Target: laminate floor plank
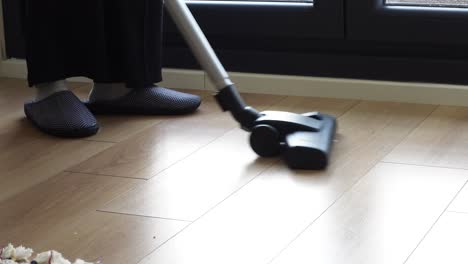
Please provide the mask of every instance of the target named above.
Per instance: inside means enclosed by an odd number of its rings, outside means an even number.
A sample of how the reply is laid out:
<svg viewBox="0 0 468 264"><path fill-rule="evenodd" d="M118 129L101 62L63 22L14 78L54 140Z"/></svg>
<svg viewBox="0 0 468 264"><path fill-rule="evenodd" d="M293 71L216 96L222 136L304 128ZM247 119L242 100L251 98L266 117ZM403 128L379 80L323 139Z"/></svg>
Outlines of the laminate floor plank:
<svg viewBox="0 0 468 264"><path fill-rule="evenodd" d="M215 101L211 98L207 98L197 113L187 116L176 117L151 127L125 140L71 169L71 171L76 172L149 179L168 168L180 160L190 155L199 149L213 141L237 126L237 124L228 113L223 113ZM259 95L250 95L246 97L249 103L263 110L283 98L279 96Z"/></svg>
<svg viewBox="0 0 468 264"><path fill-rule="evenodd" d="M339 135L334 149L330 167L325 171L291 171L281 163L271 167L195 222L146 258L141 263L256 263L267 263L350 188L398 144L434 110L435 106L394 103L370 102L361 102L339 118Z"/></svg>
<svg viewBox="0 0 468 264"><path fill-rule="evenodd" d="M404 263L407 258L444 211L468 179L468 171L451 169L380 163L308 228L273 262L274 264L293 263L297 264L306 263L340 264L345 263L355 264L378 263ZM433 263L454 263L442 261Z"/></svg>
<svg viewBox="0 0 468 264"><path fill-rule="evenodd" d="M103 208L104 211L141 215L182 219L193 221L235 191L240 188L274 163L277 159L260 159L251 149L248 143L248 133L239 129L234 129L201 149L175 165L166 170L146 184L129 192L114 200ZM270 108L284 111L305 112L317 105L325 112L338 116L343 114L354 105L357 101L347 100L319 99L312 98L290 97Z"/></svg>
<svg viewBox="0 0 468 264"><path fill-rule="evenodd" d="M69 259L81 258L91 261L102 261L102 263L137 263L139 259L159 246L186 226L188 222L96 212L96 209L120 194L145 182L141 180L68 173L61 173L14 196L7 200L0 203L0 245L11 243L18 245L22 244L40 252L53 249L61 252Z"/></svg>
<svg viewBox="0 0 468 264"><path fill-rule="evenodd" d="M384 159L385 162L389 162L442 167L468 169L468 164L465 159L468 155L468 107L439 106L432 114Z"/></svg>

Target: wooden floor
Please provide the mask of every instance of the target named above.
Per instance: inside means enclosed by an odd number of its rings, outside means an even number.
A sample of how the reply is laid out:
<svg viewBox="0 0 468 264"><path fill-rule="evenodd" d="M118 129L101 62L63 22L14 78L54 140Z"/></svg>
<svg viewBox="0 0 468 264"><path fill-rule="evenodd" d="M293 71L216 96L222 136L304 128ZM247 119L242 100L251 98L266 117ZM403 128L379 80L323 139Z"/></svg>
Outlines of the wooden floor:
<svg viewBox="0 0 468 264"><path fill-rule="evenodd" d="M339 128L329 169L318 172L289 170L280 160L257 158L247 143L248 137L226 113L222 113L208 91L191 91L204 97L201 109L194 115L175 117L97 117L102 127L98 135L87 139L71 140L49 137L35 130L24 118L21 105L31 94L24 81L0 78L0 244L23 244L38 251L57 249L70 259L78 257L103 263L194 264L286 264L317 263L323 264L446 263L468 263L468 177L468 108L429 105L245 94L248 103L258 108L303 112L318 110L338 116ZM89 88L75 83L73 91L84 97Z"/></svg>

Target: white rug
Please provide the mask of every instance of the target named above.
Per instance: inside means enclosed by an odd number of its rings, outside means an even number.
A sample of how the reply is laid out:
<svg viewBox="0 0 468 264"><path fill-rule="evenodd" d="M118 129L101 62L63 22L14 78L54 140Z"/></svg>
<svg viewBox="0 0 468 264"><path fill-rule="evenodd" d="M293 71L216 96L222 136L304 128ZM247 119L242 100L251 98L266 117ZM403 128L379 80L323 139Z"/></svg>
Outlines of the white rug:
<svg viewBox="0 0 468 264"><path fill-rule="evenodd" d="M0 264L72 264L69 260L65 259L62 254L56 251L52 250L48 251L38 254L33 258L33 249L22 247L24 246L14 247L11 243L9 245L5 247L0 249ZM77 258L73 264L94 264Z"/></svg>

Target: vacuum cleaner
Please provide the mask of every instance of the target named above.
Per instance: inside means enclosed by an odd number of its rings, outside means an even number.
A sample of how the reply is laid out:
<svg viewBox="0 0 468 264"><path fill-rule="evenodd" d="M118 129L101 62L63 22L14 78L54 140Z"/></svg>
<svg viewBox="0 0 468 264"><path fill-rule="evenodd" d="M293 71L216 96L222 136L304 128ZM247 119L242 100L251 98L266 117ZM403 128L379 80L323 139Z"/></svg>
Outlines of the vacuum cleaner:
<svg viewBox="0 0 468 264"><path fill-rule="evenodd" d="M326 168L328 164L333 141L336 130L336 118L326 114L315 112L300 114L286 112L272 111L259 112L244 102L193 16L184 0L166 0L165 5L174 22L197 60L214 84L217 90L215 97L223 111L229 111L244 130L251 133L250 138L250 144L255 153L262 157L270 157L282 155L287 165L293 169L307 169L318 170Z"/></svg>

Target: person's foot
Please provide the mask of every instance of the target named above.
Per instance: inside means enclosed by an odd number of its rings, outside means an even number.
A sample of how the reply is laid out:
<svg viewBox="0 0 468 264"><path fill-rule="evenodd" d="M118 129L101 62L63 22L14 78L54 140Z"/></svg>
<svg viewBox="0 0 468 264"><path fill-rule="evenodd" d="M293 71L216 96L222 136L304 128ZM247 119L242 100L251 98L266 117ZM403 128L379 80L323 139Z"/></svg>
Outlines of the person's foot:
<svg viewBox="0 0 468 264"><path fill-rule="evenodd" d="M56 92L40 100L24 103L24 111L28 119L40 130L48 134L61 137L86 137L96 134L99 129L97 121L93 115L81 101L71 92L67 90Z"/></svg>
<svg viewBox="0 0 468 264"><path fill-rule="evenodd" d="M124 96L132 91L132 89L128 88L127 87L125 83L93 83L93 87L91 91L90 92L88 100L89 102L114 100L123 96Z"/></svg>
<svg viewBox="0 0 468 264"><path fill-rule="evenodd" d="M193 95L155 86L155 87L140 89L133 89L124 95L115 99L107 100L104 99L100 100L95 98L86 103L86 105L94 114L129 114L152 115L167 115L186 114L194 112L201 105L201 100L199 96Z"/></svg>

